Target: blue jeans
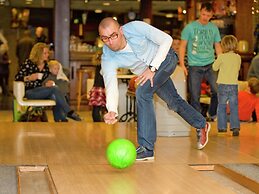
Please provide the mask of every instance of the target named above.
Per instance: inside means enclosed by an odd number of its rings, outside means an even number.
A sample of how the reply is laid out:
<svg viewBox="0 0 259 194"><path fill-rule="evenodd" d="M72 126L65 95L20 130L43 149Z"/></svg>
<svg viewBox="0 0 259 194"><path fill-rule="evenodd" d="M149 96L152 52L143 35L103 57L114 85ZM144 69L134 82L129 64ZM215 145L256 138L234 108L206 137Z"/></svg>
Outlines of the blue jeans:
<svg viewBox="0 0 259 194"><path fill-rule="evenodd" d="M178 60L176 53L170 49L165 60L164 60L156 73L153 79L153 88L148 80L143 86L139 86L136 91L137 113L138 143L148 149L153 150L157 135L156 128L156 118L155 114L153 101L153 97L155 93L164 101L166 102L169 109L174 111L178 113L183 119L198 130L205 127L206 121L204 117L183 99L178 93L170 77L176 67Z"/></svg>
<svg viewBox="0 0 259 194"><path fill-rule="evenodd" d="M26 91L25 96L26 98L31 99L50 99L55 101L56 102L56 106L53 108L53 112L54 120L57 121L63 120L67 118L66 117L67 114L70 110L70 108L62 92L56 87L37 87L33 89L31 89Z"/></svg>
<svg viewBox="0 0 259 194"><path fill-rule="evenodd" d="M237 85L233 85L219 84L218 87L218 108L217 112L218 120L217 118L218 129L227 129L227 115L226 110L227 106L227 102L229 102L230 110L230 129L234 129L235 128L240 129L240 124L238 112L238 87Z"/></svg>
<svg viewBox="0 0 259 194"><path fill-rule="evenodd" d="M217 96L217 88L216 81L217 77L215 72L212 69L212 65L210 64L211 65L201 66L189 66L189 85L190 99L190 103L197 111L201 112L200 98L201 92L201 84L203 79L207 80L210 86L211 92L211 100L208 112L211 118L215 118L217 114L217 107L218 103Z"/></svg>

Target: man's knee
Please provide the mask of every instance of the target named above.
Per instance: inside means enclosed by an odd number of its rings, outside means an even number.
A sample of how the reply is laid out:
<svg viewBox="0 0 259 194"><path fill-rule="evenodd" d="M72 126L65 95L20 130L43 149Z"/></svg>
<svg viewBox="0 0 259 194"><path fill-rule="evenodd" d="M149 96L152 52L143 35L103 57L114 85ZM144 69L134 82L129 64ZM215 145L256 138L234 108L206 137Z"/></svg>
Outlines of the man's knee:
<svg viewBox="0 0 259 194"><path fill-rule="evenodd" d="M153 94L147 90L144 89L146 88L138 88L136 91L136 99L138 100L143 99L147 100L148 99L152 99L153 98Z"/></svg>

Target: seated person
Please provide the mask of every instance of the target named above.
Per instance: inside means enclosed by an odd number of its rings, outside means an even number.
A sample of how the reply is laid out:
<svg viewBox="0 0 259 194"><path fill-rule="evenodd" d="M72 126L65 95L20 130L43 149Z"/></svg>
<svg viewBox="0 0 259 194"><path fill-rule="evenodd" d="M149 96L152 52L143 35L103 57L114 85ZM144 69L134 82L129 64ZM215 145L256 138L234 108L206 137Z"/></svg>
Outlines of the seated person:
<svg viewBox="0 0 259 194"><path fill-rule="evenodd" d="M248 81L248 86L246 90L238 92L238 105L239 117L240 121L251 121L253 120L252 117L253 112L255 112L257 122L259 122L259 97L256 95L259 91L259 79L255 78L250 78Z"/></svg>
<svg viewBox="0 0 259 194"><path fill-rule="evenodd" d="M80 117L77 113L70 109L69 105L66 100L64 95L59 88L53 86L53 84L49 84L45 86L42 85L43 81L47 78L50 72L47 63L49 55L49 50L48 46L44 43L36 43L33 47L30 53L29 60L27 58L16 75L15 78L16 81L23 81L25 84L25 97L29 99L50 99L55 101L56 105L53 109L54 120L57 122L65 122L69 120L65 119L68 117L77 121L81 121Z"/></svg>
<svg viewBox="0 0 259 194"><path fill-rule="evenodd" d="M259 79L259 52L252 60L248 70L247 79L252 78L250 77L255 77Z"/></svg>
<svg viewBox="0 0 259 194"><path fill-rule="evenodd" d="M178 54L179 54L179 49L181 40L180 36L173 36L173 40L172 45L173 50Z"/></svg>
<svg viewBox="0 0 259 194"><path fill-rule="evenodd" d="M62 93L63 93L67 100L68 102L69 84L69 80L63 71L62 65L56 60L50 60L48 63L48 65L50 73L47 78L43 81L43 86L55 86L59 88Z"/></svg>

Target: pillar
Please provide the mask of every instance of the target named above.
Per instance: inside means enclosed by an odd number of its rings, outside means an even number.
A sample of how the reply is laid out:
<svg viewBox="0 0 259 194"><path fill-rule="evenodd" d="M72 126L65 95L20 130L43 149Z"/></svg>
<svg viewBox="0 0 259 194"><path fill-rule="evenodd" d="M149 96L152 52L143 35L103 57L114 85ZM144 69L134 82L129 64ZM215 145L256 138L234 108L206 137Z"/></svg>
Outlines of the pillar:
<svg viewBox="0 0 259 194"><path fill-rule="evenodd" d="M140 15L140 19L141 19L146 22L150 24L152 24L152 0L141 0L140 5L139 13Z"/></svg>
<svg viewBox="0 0 259 194"><path fill-rule="evenodd" d="M59 61L64 67L68 68L69 66L69 50L70 30L70 0L55 0L54 9L54 19L55 27L54 34L55 54L55 59Z"/></svg>

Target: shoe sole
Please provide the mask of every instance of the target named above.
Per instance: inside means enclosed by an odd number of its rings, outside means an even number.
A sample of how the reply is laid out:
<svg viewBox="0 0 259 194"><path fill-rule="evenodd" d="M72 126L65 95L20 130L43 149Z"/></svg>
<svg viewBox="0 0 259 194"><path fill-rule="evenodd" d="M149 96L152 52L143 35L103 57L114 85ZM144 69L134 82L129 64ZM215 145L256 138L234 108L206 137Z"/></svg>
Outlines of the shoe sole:
<svg viewBox="0 0 259 194"><path fill-rule="evenodd" d="M73 118L69 117L66 118L73 120L74 121L84 121L82 119L80 120L77 119L77 120Z"/></svg>
<svg viewBox="0 0 259 194"><path fill-rule="evenodd" d="M136 159L136 161L143 161L154 160L154 156L150 157L147 157L139 159Z"/></svg>
<svg viewBox="0 0 259 194"><path fill-rule="evenodd" d="M227 130L218 130L218 133L227 133Z"/></svg>
<svg viewBox="0 0 259 194"><path fill-rule="evenodd" d="M219 136L223 135L221 136L225 136L227 134L227 130L225 131L218 131L217 135Z"/></svg>
<svg viewBox="0 0 259 194"><path fill-rule="evenodd" d="M208 142L208 138L210 137L208 137L211 126L209 122L208 125L206 136L206 142L204 143L205 144L197 148L200 150L204 148L207 144Z"/></svg>

